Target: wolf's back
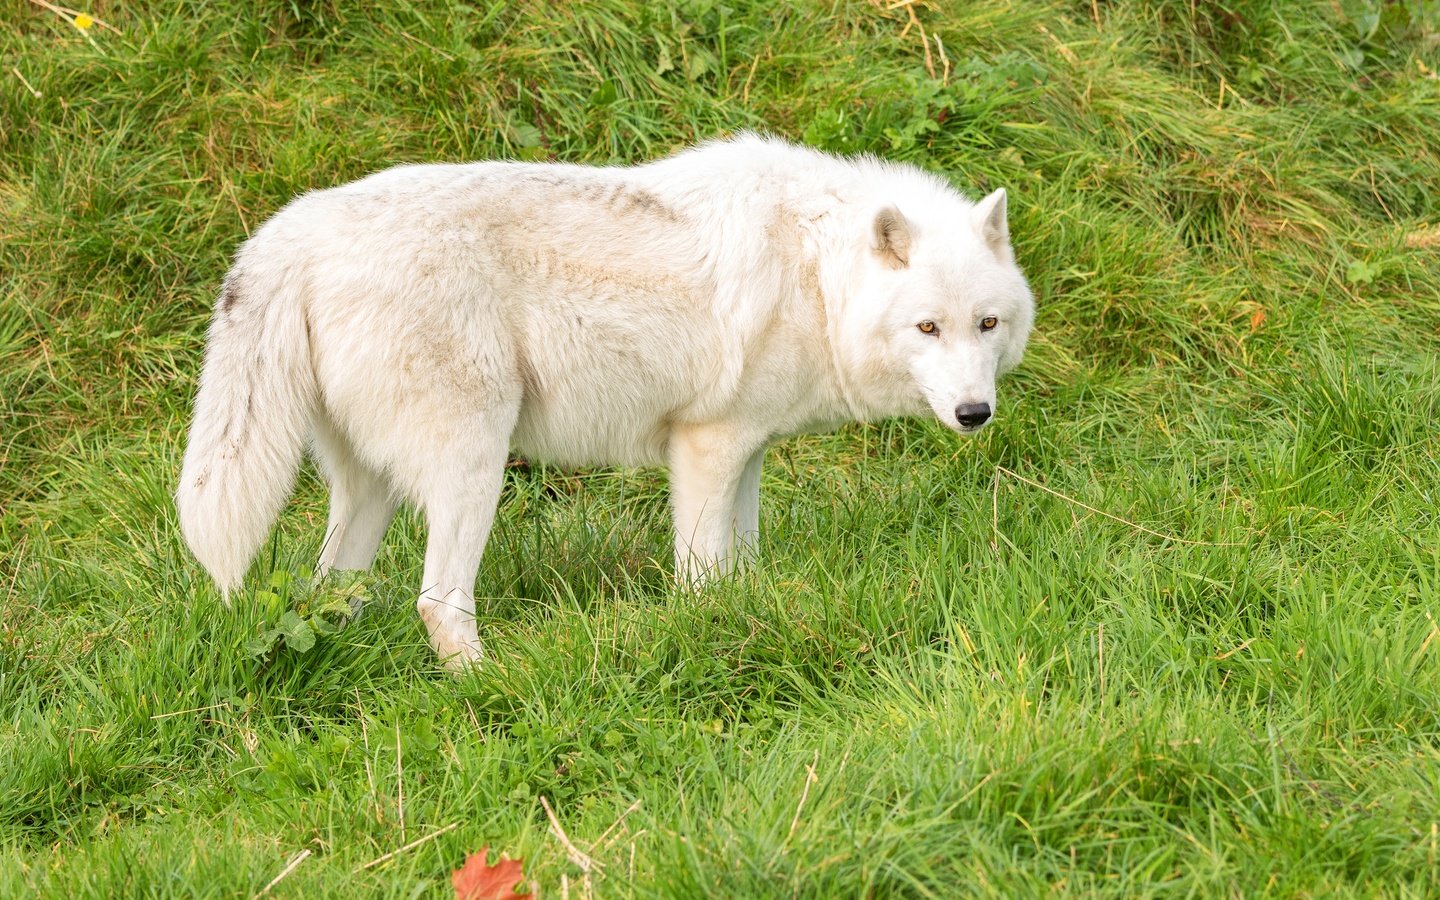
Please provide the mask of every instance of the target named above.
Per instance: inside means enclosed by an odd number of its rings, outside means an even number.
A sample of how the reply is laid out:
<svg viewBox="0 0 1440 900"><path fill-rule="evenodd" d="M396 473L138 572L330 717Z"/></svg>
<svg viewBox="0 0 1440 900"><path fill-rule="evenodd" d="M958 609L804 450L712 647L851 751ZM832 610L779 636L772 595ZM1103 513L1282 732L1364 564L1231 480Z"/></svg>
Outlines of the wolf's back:
<svg viewBox="0 0 1440 900"><path fill-rule="evenodd" d="M226 594L238 585L290 492L307 437L316 393L299 275L280 272L268 277L243 272L238 264L227 277L211 326L176 498L181 529L190 549Z"/></svg>

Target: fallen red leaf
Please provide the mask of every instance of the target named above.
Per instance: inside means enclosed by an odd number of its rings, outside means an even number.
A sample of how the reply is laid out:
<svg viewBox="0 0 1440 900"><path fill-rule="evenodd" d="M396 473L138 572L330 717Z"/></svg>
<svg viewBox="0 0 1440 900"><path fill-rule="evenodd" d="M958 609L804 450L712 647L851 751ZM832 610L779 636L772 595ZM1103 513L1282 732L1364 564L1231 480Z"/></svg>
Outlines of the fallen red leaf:
<svg viewBox="0 0 1440 900"><path fill-rule="evenodd" d="M471 854L461 868L453 871L452 878L457 900L531 900L532 894L515 894L515 887L523 878L523 864L521 860L510 860L503 857L493 866L487 864L488 845L476 853Z"/></svg>

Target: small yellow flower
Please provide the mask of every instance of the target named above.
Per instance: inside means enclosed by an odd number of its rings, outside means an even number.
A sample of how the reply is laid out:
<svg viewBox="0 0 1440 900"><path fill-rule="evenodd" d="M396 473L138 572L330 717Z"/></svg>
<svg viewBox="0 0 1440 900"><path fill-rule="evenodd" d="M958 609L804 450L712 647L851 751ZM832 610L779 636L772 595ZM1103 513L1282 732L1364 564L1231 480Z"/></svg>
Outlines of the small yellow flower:
<svg viewBox="0 0 1440 900"><path fill-rule="evenodd" d="M82 31L87 31L95 24L95 20L90 16L84 13L78 13L73 20L75 26Z"/></svg>

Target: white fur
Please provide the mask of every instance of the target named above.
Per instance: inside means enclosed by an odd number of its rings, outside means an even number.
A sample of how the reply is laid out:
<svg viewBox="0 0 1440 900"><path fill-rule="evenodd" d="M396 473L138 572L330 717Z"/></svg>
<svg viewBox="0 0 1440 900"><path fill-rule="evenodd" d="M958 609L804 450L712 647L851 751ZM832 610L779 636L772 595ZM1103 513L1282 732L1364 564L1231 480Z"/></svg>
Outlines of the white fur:
<svg viewBox="0 0 1440 900"><path fill-rule="evenodd" d="M995 402L995 377L1019 362L1033 320L1033 301L1010 250L1003 190L973 205L933 175L872 159L839 159L770 139L744 135L629 169L504 162L406 166L299 198L267 222L239 251L215 311L177 498L182 529L194 553L226 592L238 584L289 493L307 434L333 495L321 568L368 568L400 498L419 504L430 530L419 607L437 653L458 665L480 654L471 595L510 452L563 464L668 464L671 473L677 577L695 580L728 569L758 539L759 479L765 447L780 436L861 420L929 411L957 431L956 405Z"/></svg>

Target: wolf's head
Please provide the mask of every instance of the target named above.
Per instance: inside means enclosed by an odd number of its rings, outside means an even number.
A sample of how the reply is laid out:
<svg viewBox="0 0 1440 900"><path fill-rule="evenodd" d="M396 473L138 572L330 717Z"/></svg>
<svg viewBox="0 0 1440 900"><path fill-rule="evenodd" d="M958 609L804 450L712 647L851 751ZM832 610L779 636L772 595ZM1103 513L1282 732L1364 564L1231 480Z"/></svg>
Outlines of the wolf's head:
<svg viewBox="0 0 1440 900"><path fill-rule="evenodd" d="M847 302L838 334L837 354L846 364L853 390L873 414L919 414L928 407L944 424L962 433L974 433L996 414L996 378L1020 362L1034 318L1034 303L1026 280L1016 264L1009 239L1005 191L999 189L973 205L942 188L930 196L915 192L875 209L869 224L868 246L860 249L852 283L856 289Z"/></svg>

